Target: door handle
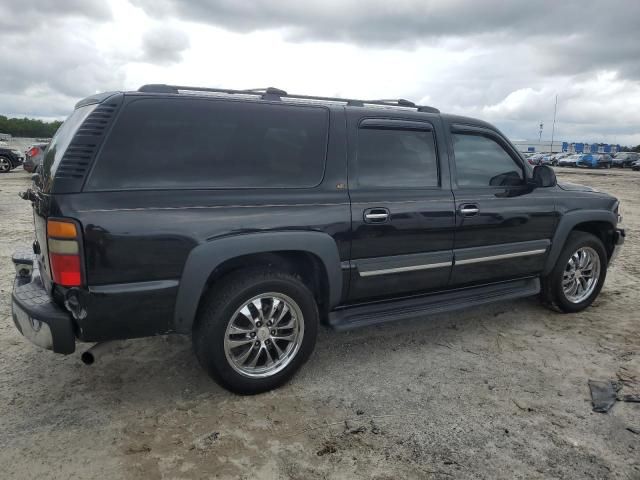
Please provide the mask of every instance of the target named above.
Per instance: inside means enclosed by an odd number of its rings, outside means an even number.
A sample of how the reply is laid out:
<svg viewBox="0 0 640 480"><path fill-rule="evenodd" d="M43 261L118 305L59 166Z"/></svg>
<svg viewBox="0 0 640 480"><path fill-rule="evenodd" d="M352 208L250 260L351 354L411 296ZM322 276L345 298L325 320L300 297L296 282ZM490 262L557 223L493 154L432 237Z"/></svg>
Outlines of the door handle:
<svg viewBox="0 0 640 480"><path fill-rule="evenodd" d="M385 208L371 208L373 209L368 209L364 211L364 221L367 223L383 223L388 220L390 215L389 211Z"/></svg>
<svg viewBox="0 0 640 480"><path fill-rule="evenodd" d="M477 205L473 204L464 204L460 206L459 211L463 216L471 216L475 215L479 213L479 209Z"/></svg>

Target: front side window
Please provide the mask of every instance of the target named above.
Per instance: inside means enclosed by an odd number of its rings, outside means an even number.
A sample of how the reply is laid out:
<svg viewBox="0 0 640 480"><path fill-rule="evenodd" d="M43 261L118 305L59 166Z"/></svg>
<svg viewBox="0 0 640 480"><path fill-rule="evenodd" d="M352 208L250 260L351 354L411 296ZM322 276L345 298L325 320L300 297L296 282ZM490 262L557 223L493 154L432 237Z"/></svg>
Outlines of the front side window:
<svg viewBox="0 0 640 480"><path fill-rule="evenodd" d="M358 186L377 188L413 188L438 186L438 170L435 143L432 131L371 128L361 128L358 133L358 145L356 174Z"/></svg>
<svg viewBox="0 0 640 480"><path fill-rule="evenodd" d="M522 166L511 157L500 144L488 137L474 134L457 133L453 135L455 162L458 186L469 187L490 187L511 186L522 185L524 180Z"/></svg>

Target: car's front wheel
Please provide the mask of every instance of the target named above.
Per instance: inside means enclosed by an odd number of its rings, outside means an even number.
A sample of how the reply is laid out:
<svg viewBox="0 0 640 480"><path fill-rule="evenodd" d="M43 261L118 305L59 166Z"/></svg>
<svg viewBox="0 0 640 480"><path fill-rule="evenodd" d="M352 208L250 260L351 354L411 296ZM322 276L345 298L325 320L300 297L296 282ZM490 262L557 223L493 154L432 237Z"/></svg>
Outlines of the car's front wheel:
<svg viewBox="0 0 640 480"><path fill-rule="evenodd" d="M556 307L563 312L570 313L578 312L588 307L595 300L603 286L606 275L608 258L602 241L594 235L586 232L575 231L570 234L554 268L549 275L542 279L542 295L543 301Z"/></svg>
<svg viewBox="0 0 640 480"><path fill-rule="evenodd" d="M13 166L12 162L9 158L4 156L0 156L0 173L7 173L12 170Z"/></svg>
<svg viewBox="0 0 640 480"><path fill-rule="evenodd" d="M309 357L315 345L318 326L318 309L313 294L295 275L266 269L254 269L240 271L225 278L220 289L213 287L200 310L193 333L193 345L198 360L213 378L224 387L236 393L253 394L264 392L280 386L290 379Z"/></svg>

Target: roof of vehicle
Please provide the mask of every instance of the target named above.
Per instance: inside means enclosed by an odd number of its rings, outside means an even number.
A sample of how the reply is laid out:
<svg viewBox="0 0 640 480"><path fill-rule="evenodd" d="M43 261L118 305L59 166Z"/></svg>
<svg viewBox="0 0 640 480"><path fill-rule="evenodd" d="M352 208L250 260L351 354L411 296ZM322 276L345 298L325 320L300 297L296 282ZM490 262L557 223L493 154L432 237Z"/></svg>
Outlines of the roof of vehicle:
<svg viewBox="0 0 640 480"><path fill-rule="evenodd" d="M240 90L160 84L148 84L142 86L136 91L98 93L81 100L76 104L76 108L83 106L102 102L115 94L122 93L129 95L146 95L150 94L171 95L186 95L200 97L208 97L244 99L260 99L270 101L284 101L288 103L317 105L322 104L350 107L367 107L400 110L421 113L437 114L450 123L476 126L496 130L494 126L487 122L474 118L450 114L441 114L440 110L432 106L420 105L405 99L358 99L291 94L285 91L272 87Z"/></svg>
<svg viewBox="0 0 640 480"><path fill-rule="evenodd" d="M368 100L334 97L329 97L293 94L274 87L238 90L230 89L159 84L148 84L139 88L137 92L148 93L206 95L223 96L250 97L273 101L281 100L296 101L303 103L324 103L343 104L347 106L370 106L415 109L420 112L435 113L440 113L438 109L428 106L421 106L405 99L382 99Z"/></svg>

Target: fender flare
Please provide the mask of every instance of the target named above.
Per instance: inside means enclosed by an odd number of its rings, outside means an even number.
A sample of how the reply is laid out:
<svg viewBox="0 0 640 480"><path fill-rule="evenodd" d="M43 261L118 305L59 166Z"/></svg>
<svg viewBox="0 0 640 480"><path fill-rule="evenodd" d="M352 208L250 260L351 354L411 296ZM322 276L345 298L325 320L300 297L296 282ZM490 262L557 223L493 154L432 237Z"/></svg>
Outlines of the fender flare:
<svg viewBox="0 0 640 480"><path fill-rule="evenodd" d="M606 210L577 210L565 214L561 217L553 237L551 246L542 275L548 275L553 269L569 235L577 224L596 221L609 223L613 229L617 223L616 215L612 211Z"/></svg>
<svg viewBox="0 0 640 480"><path fill-rule="evenodd" d="M244 255L282 251L299 251L313 254L319 258L325 267L328 279L330 307L335 307L340 301L342 294L342 275L340 259L336 243L330 235L321 232L301 231L287 231L285 232L264 232L230 236L211 240L199 245L192 250L186 260L176 300L174 315L175 330L179 333L190 333L196 316L199 303L210 274L225 261Z"/></svg>

